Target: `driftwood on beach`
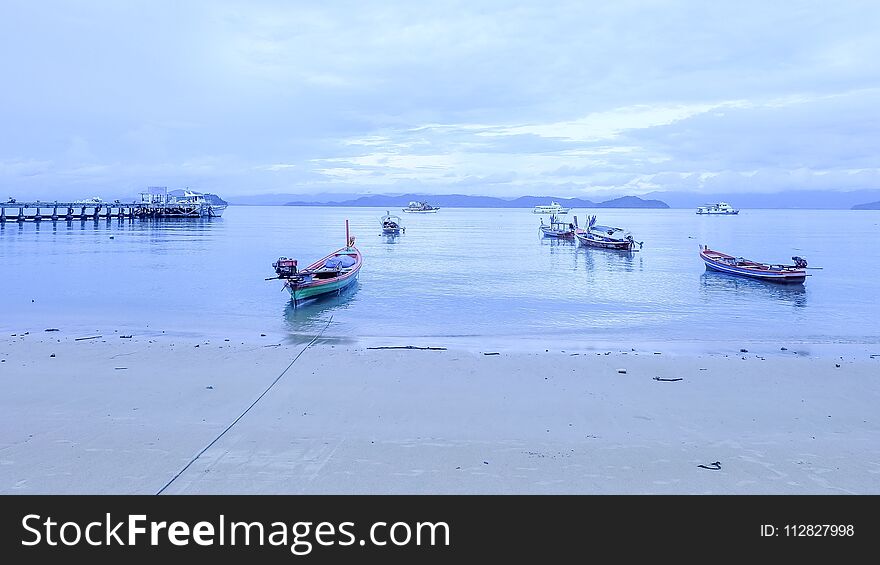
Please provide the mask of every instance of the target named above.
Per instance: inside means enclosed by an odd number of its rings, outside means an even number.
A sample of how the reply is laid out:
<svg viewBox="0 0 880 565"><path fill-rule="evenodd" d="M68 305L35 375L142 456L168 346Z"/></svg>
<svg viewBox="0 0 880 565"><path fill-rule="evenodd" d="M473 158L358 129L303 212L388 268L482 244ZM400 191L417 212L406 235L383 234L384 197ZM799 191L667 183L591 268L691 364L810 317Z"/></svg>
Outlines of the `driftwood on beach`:
<svg viewBox="0 0 880 565"><path fill-rule="evenodd" d="M425 347L408 345L406 346L381 346L367 347L367 349L404 349L427 350L444 350L448 349L444 347L424 346Z"/></svg>

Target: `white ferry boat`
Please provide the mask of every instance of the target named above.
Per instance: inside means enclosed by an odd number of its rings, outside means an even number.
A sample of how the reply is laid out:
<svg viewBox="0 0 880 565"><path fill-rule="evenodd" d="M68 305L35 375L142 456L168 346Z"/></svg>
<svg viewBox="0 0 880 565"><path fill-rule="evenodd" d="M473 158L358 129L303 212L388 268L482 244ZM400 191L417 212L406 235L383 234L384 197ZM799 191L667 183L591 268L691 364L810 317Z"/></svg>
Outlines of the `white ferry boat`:
<svg viewBox="0 0 880 565"><path fill-rule="evenodd" d="M227 206L226 204L216 203L209 199L203 194L189 189L168 191L166 187L148 187L147 191L141 193L141 207L137 215L143 216L162 217L184 217L188 218L211 217L220 217Z"/></svg>
<svg viewBox="0 0 880 565"><path fill-rule="evenodd" d="M698 207L696 214L722 215L735 215L739 213L739 210L734 208L725 202L718 202L718 203L706 205Z"/></svg>
<svg viewBox="0 0 880 565"><path fill-rule="evenodd" d="M550 205L538 205L533 208L533 213L538 214L563 215L569 213L569 208L564 207L556 201L552 201Z"/></svg>
<svg viewBox="0 0 880 565"><path fill-rule="evenodd" d="M429 205L427 202L419 201L411 201L406 208L403 208L402 211L408 213L436 213L440 208L436 206Z"/></svg>

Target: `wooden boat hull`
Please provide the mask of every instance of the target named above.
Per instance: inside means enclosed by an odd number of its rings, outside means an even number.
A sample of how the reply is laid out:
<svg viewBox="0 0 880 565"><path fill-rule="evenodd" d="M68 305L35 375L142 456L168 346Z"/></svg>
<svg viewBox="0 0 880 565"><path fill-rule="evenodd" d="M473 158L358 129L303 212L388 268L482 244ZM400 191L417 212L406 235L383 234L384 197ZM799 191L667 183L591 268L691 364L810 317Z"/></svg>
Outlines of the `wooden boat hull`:
<svg viewBox="0 0 880 565"><path fill-rule="evenodd" d="M631 251L634 246L634 242L629 240L619 241L612 241L602 240L592 237L587 234L578 233L576 236L579 243L586 246L598 248L616 250Z"/></svg>
<svg viewBox="0 0 880 565"><path fill-rule="evenodd" d="M306 271L317 269L323 265L327 260L340 255L347 255L354 258L356 262L351 268L343 272L339 276L327 278L313 278L308 281L289 280L285 282L285 288L290 294L295 304L300 301L340 292L356 281L363 262L360 251L353 247L346 247L328 255L320 260L316 261L307 267Z"/></svg>
<svg viewBox="0 0 880 565"><path fill-rule="evenodd" d="M357 281L358 273L354 272L334 280L307 286L297 286L293 284L288 284L287 289L295 302L299 302L304 300L321 297L328 294L340 292L352 284Z"/></svg>
<svg viewBox="0 0 880 565"><path fill-rule="evenodd" d="M542 227L541 230L545 237L549 237L561 239L573 239L575 234L571 231L563 231L546 228Z"/></svg>
<svg viewBox="0 0 880 565"><path fill-rule="evenodd" d="M739 266L734 264L730 264L722 260L725 257L731 258L733 257L713 252L707 255L706 251L700 251L700 257L704 262L707 269L731 275L777 283L790 284L801 284L805 282L807 274L805 269L788 268L775 270L766 268L754 268ZM718 258L714 255L722 255Z"/></svg>

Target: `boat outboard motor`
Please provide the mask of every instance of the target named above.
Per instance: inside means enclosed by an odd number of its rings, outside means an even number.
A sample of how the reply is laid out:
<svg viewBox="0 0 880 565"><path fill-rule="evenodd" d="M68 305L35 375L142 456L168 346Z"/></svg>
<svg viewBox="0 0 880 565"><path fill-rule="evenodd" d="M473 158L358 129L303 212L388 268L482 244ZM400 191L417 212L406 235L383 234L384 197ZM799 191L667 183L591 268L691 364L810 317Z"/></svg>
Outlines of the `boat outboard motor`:
<svg viewBox="0 0 880 565"><path fill-rule="evenodd" d="M807 262L804 258L797 256L793 256L792 259L795 262L795 266L799 268L806 268L808 263Z"/></svg>
<svg viewBox="0 0 880 565"><path fill-rule="evenodd" d="M272 264L278 277L282 278L295 276L297 272L297 259L289 259L285 257L280 257L277 261Z"/></svg>

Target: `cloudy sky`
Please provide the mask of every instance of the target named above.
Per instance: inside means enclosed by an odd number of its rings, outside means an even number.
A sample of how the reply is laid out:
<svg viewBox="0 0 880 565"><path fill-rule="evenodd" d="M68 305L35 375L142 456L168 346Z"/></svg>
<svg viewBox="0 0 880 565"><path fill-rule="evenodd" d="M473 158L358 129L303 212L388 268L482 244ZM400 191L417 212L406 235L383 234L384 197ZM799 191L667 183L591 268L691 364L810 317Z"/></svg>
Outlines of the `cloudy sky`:
<svg viewBox="0 0 880 565"><path fill-rule="evenodd" d="M272 193L455 193L512 196L535 194L590 197L642 194L658 190L771 192L788 189L855 189L880 187L880 1L705 2L695 1L347 1L32 1L2 0L0 12L0 189L19 199L132 195L147 186L189 187L226 196Z"/></svg>

